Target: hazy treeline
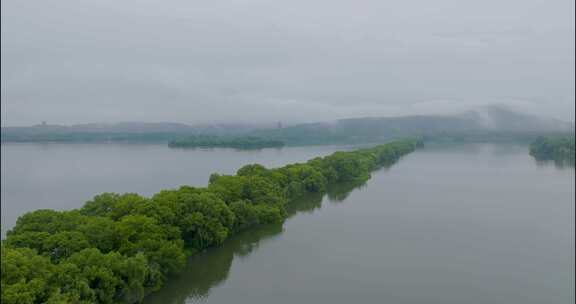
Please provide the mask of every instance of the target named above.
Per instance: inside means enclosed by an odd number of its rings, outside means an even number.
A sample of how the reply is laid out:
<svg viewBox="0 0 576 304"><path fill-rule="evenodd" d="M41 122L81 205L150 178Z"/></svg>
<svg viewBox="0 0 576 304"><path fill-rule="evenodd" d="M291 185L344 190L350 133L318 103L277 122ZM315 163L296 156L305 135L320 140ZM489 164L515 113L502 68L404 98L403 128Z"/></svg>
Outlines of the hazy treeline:
<svg viewBox="0 0 576 304"><path fill-rule="evenodd" d="M140 142L167 143L171 140L187 136L205 135L218 136L241 136L261 127L257 125L229 124L205 125L197 125L193 126L179 123L136 123L96 124L82 124L67 126L46 124L24 127L1 127L1 138L2 142L63 142L67 143L80 142L100 143L101 142Z"/></svg>
<svg viewBox="0 0 576 304"><path fill-rule="evenodd" d="M311 193L324 194L328 186L338 183L367 180L372 170L391 164L421 144L420 140L402 140L370 148L349 152L337 152L328 156L315 158L305 163L293 164L274 169L268 169L258 164L248 165L239 169L236 175L211 175L207 187L198 188L185 186L175 190L164 190L148 198L133 194L104 193L95 197L81 208L69 211L39 210L22 215L2 243L1 294L2 303L131 303L143 301L144 296L160 288L169 275L182 270L187 256L206 248L222 244L226 238L240 231L265 223L280 223L285 219L292 203L303 194Z"/></svg>
<svg viewBox="0 0 576 304"><path fill-rule="evenodd" d="M573 136L573 133L567 132L544 132L540 131L508 132L468 131L470 132L441 132L433 134L429 134L422 137L424 142L449 143L466 143L470 142L479 143L510 143L529 144L542 137L566 137Z"/></svg>
<svg viewBox="0 0 576 304"><path fill-rule="evenodd" d="M333 144L351 144L380 143L400 138L424 136L429 137L442 137L446 140L463 141L532 141L539 135L573 132L575 124L519 113L499 106L493 106L456 115L422 115L391 117L372 117L345 119L329 122L308 123L284 126L276 125L230 125L196 126L173 123L125 123L109 125L88 124L69 126L41 125L29 127L2 127L2 142L40 142L44 141L65 142L152 142L167 143L174 140L174 146L211 146L238 147L279 146L280 143L291 146Z"/></svg>
<svg viewBox="0 0 576 304"><path fill-rule="evenodd" d="M574 134L567 136L554 136L540 137L530 144L530 154L539 160L567 161L573 163L575 159L575 139Z"/></svg>
<svg viewBox="0 0 576 304"><path fill-rule="evenodd" d="M210 136L189 136L191 137L182 138L170 141L169 144L170 147L186 148L203 147L219 147L245 149L256 149L274 147L281 147L285 145L282 141L251 136L224 137Z"/></svg>
<svg viewBox="0 0 576 304"><path fill-rule="evenodd" d="M71 133L73 132L62 133L58 132L26 133L21 134L7 131L2 133L2 142L45 142L68 143L93 143L116 142L150 142L154 143L159 142L166 142L174 138L178 134L157 132L139 133L113 133L77 132Z"/></svg>

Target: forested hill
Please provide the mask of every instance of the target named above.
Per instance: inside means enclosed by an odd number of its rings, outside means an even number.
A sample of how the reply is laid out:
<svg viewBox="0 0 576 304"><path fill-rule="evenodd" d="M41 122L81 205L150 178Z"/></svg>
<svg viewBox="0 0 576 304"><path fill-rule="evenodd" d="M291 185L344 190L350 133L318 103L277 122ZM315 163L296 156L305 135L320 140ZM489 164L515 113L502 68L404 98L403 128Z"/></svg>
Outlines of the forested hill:
<svg viewBox="0 0 576 304"><path fill-rule="evenodd" d="M518 113L501 107L491 106L457 115L445 116L424 115L395 117L361 118L339 120L333 123L319 123L305 124L279 129L256 130L254 134L261 137L268 137L280 140L290 145L307 144L354 143L376 142L409 136L471 136L478 139L522 137L534 138L540 134L574 132L574 124Z"/></svg>
<svg viewBox="0 0 576 304"><path fill-rule="evenodd" d="M532 141L536 136L562 132L574 132L574 124L523 114L499 106L488 106L457 115L424 115L393 117L360 118L344 119L326 123L310 123L281 127L277 124L231 124L191 125L172 123L125 123L108 125L90 124L67 126L41 125L29 127L16 127L2 128L2 142L29 142L40 141L73 142L143 141L167 143L171 141L193 136L244 137L252 137L281 142L287 145L310 145L329 144L374 143L410 136L452 136L467 137L471 135L481 139L496 137L500 139L508 139L516 136L525 137Z"/></svg>
<svg viewBox="0 0 576 304"><path fill-rule="evenodd" d="M167 143L172 140L186 136L199 135L224 136L235 136L249 133L262 128L268 128L272 125L262 124L244 124L240 123L218 124L203 124L191 125L179 123L156 123L134 122L123 122L125 123L105 124L80 124L67 126L61 125L42 124L24 127L2 127L2 142L9 142L120 142L124 141L133 142L156 142Z"/></svg>

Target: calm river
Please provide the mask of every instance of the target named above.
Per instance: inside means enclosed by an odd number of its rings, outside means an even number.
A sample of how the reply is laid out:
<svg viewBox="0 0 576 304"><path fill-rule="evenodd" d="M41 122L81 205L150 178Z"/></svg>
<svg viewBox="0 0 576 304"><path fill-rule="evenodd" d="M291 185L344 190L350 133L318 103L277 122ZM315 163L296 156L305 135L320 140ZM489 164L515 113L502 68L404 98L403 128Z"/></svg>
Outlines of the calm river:
<svg viewBox="0 0 576 304"><path fill-rule="evenodd" d="M467 144L450 146L428 146L403 158L395 166L375 172L370 180L362 185L346 184L332 187L327 195L303 198L295 207L290 218L282 225L265 226L233 237L222 246L194 256L183 273L166 284L165 288L147 299L147 303L418 303L434 304L465 303L549 304L574 302L574 223L575 177L574 168L559 168L551 164L536 163L528 154L526 145ZM2 232L14 225L16 217L26 211L39 208L65 209L78 207L93 195L103 191L136 192L147 195L183 184L205 185L211 172L231 173L244 164L258 162L272 167L303 160L346 148L338 147L312 147L240 152L231 150L172 150L160 145L62 145L2 144Z"/></svg>

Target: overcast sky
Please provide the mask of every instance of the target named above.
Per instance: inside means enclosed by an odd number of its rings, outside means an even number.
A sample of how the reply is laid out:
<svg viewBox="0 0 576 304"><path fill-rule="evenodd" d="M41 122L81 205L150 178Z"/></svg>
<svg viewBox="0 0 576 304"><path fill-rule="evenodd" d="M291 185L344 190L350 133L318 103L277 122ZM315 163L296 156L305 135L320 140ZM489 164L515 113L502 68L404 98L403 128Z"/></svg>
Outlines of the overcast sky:
<svg viewBox="0 0 576 304"><path fill-rule="evenodd" d="M201 123L215 121L273 121L300 122L353 117L435 113L459 111L471 106L496 103L512 105L520 109L566 120L574 121L574 34L574 0L415 0L411 1L315 0L272 1L268 0L2 0L2 86L8 85L8 105L2 95L3 125L37 124L41 121L56 124L133 121Z"/></svg>

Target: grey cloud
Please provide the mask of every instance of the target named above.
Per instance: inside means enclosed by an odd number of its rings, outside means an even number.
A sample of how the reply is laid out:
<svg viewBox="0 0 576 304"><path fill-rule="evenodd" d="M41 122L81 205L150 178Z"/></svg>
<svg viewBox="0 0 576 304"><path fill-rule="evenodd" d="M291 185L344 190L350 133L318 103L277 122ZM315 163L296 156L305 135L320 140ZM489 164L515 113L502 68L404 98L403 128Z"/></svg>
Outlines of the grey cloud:
<svg viewBox="0 0 576 304"><path fill-rule="evenodd" d="M381 116L448 112L473 106L500 103L566 120L574 120L574 0L459 1L455 0L390 2L386 1L332 1L324 0L277 2L258 0L195 1L96 0L7 0L2 2L2 79L9 86L8 125L34 124L44 120L54 123L136 121L172 121L189 123L215 121L309 121L361 116Z"/></svg>

